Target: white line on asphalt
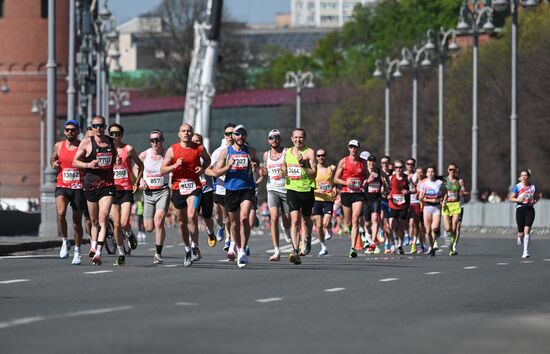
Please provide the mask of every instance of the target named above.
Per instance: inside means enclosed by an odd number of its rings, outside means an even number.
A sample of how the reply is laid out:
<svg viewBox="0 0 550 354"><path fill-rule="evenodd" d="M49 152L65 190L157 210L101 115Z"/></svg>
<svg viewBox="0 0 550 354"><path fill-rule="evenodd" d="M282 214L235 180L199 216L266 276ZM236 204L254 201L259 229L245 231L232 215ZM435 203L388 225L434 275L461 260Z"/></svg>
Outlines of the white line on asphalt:
<svg viewBox="0 0 550 354"><path fill-rule="evenodd" d="M268 303L273 302L282 301L282 298L278 297L274 297L272 298L258 299L254 301L261 303Z"/></svg>
<svg viewBox="0 0 550 354"><path fill-rule="evenodd" d="M170 264L166 265L160 265L157 267L167 268L178 267L178 264Z"/></svg>
<svg viewBox="0 0 550 354"><path fill-rule="evenodd" d="M501 266L505 266L510 264L508 263L503 262L501 263L496 263L496 265Z"/></svg>
<svg viewBox="0 0 550 354"><path fill-rule="evenodd" d="M14 279L12 280L0 281L0 284L11 284L15 283L26 282L30 281L30 279Z"/></svg>
<svg viewBox="0 0 550 354"><path fill-rule="evenodd" d="M156 251L156 248L149 248L148 251Z"/></svg>
<svg viewBox="0 0 550 354"><path fill-rule="evenodd" d="M549 262L550 262L550 259L545 259L542 261Z"/></svg>
<svg viewBox="0 0 550 354"><path fill-rule="evenodd" d="M328 289L325 289L324 292L338 292L346 290L346 288L332 288Z"/></svg>
<svg viewBox="0 0 550 354"><path fill-rule="evenodd" d="M167 246L164 247L166 248L172 248L175 246L171 245L167 245Z"/></svg>
<svg viewBox="0 0 550 354"><path fill-rule="evenodd" d="M290 244L280 247L280 252L283 253L288 253L292 251L293 249L293 248L292 244ZM318 238L314 238L311 244L314 245L315 245L321 242L320 241ZM276 251L272 248L265 251L267 253L273 253Z"/></svg>
<svg viewBox="0 0 550 354"><path fill-rule="evenodd" d="M187 302L177 302L176 305L179 306L197 306L198 304L199 303Z"/></svg>
<svg viewBox="0 0 550 354"><path fill-rule="evenodd" d="M520 262L523 264L529 264L533 263L533 261L525 260Z"/></svg>
<svg viewBox="0 0 550 354"><path fill-rule="evenodd" d="M400 279L398 278L385 278L383 279L378 280L381 282L387 282L396 281Z"/></svg>
<svg viewBox="0 0 550 354"><path fill-rule="evenodd" d="M434 275L441 274L441 272L433 271L435 272L429 272L423 274L430 275Z"/></svg>
<svg viewBox="0 0 550 354"><path fill-rule="evenodd" d="M59 258L58 254L53 254L51 255L31 255L13 256L4 256L0 257L0 260L5 259L19 259L38 258Z"/></svg>
<svg viewBox="0 0 550 354"><path fill-rule="evenodd" d="M101 271L96 271L84 272L84 274L97 274L110 273L114 271L112 270L99 270Z"/></svg>
<svg viewBox="0 0 550 354"><path fill-rule="evenodd" d="M106 308L100 309L84 310L65 314L64 317L74 317L90 315L95 315L107 313L114 312L129 310L133 309L133 306L120 306L122 307Z"/></svg>
<svg viewBox="0 0 550 354"><path fill-rule="evenodd" d="M0 322L0 329L2 329L12 327L19 325L22 325L31 323L45 320L45 318L40 316L36 316L34 317L30 317L18 319L12 321L6 322Z"/></svg>
<svg viewBox="0 0 550 354"><path fill-rule="evenodd" d="M467 267L463 267L463 269L468 270L476 269L478 267L476 266L465 266Z"/></svg>

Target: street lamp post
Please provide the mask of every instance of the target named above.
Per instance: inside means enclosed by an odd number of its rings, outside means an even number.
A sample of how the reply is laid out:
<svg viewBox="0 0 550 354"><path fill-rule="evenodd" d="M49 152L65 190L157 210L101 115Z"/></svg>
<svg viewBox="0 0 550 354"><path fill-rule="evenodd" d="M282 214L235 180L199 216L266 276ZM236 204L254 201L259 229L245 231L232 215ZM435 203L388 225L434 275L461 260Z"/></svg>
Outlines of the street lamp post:
<svg viewBox="0 0 550 354"><path fill-rule="evenodd" d="M116 25L113 17L108 7L108 0L104 0L104 7L99 10L97 19L94 23L96 39L96 112L105 117L107 125L108 123L108 97L109 97L107 73L108 69L106 61L107 54L109 47L113 40L113 37L117 37L116 30Z"/></svg>
<svg viewBox="0 0 550 354"><path fill-rule="evenodd" d="M453 28L446 31L441 27L438 33L428 29L427 36L427 41L425 48L430 52L437 51L439 55L438 74L438 139L438 162L437 166L439 175L443 175L445 171L444 170L444 74L444 66L448 54L458 53L459 47L456 41L457 32ZM436 37L435 45L432 41L432 36ZM449 43L449 37L451 37L451 42Z"/></svg>
<svg viewBox="0 0 550 354"><path fill-rule="evenodd" d="M418 80L418 71L419 67L430 67L432 63L429 58L428 51L425 47L420 48L414 47L412 51L407 48L402 48L402 58L400 62L400 67L406 68L412 65L413 73L413 92L412 115L412 138L411 153L413 158L417 161L418 134L417 133L418 120L417 116L418 108L418 88L417 84ZM424 58L421 62L420 60L423 55Z"/></svg>
<svg viewBox="0 0 550 354"><path fill-rule="evenodd" d="M42 189L44 185L44 171L45 167L44 160L45 162L44 151L44 136L45 120L45 116L47 105L47 100L43 98L38 99L34 99L32 102L31 114L40 114L40 189Z"/></svg>
<svg viewBox="0 0 550 354"><path fill-rule="evenodd" d="M518 54L518 13L520 2L519 0L493 0L493 8L497 11L502 11L511 6L512 22L511 62L511 104L510 127L511 134L510 139L511 144L510 159L510 189L516 184L517 176L517 122L518 118L517 109L517 103L518 95L517 91L518 73L517 64ZM526 9L535 7L539 4L539 0L522 0L521 5Z"/></svg>
<svg viewBox="0 0 550 354"><path fill-rule="evenodd" d="M296 127L301 129L301 93L303 88L314 88L315 86L313 82L314 74L310 71L303 72L299 71L295 72L290 71L286 73L286 80L283 88L296 88Z"/></svg>
<svg viewBox="0 0 550 354"><path fill-rule="evenodd" d="M120 108L122 107L126 107L130 106L130 96L129 92L125 91L120 91L117 87L114 91L110 91L110 93L109 106L113 106L115 108L116 116L116 123L120 125Z"/></svg>
<svg viewBox="0 0 550 354"><path fill-rule="evenodd" d="M68 65L68 77L67 100L67 119L75 119L75 103L76 99L75 78L75 58L76 26L75 22L76 12L75 0L70 0L69 12L69 42Z"/></svg>
<svg viewBox="0 0 550 354"><path fill-rule="evenodd" d="M495 30L492 21L493 9L488 6L484 6L482 1L478 0L465 0L460 11L460 17L457 30L461 32L465 32L471 29L473 32L473 66L472 109L472 146L471 169L472 179L471 200L475 202L479 201L478 178L478 84L478 57L479 35L480 28L487 33L491 33ZM483 26L481 28L481 22L484 22Z"/></svg>
<svg viewBox="0 0 550 354"><path fill-rule="evenodd" d="M376 67L372 77L379 78L385 78L385 144L384 153L386 156L390 156L390 94L391 84L392 78L400 78L402 75L400 69L400 60L398 59L392 60L387 56L385 66L379 58L375 63Z"/></svg>

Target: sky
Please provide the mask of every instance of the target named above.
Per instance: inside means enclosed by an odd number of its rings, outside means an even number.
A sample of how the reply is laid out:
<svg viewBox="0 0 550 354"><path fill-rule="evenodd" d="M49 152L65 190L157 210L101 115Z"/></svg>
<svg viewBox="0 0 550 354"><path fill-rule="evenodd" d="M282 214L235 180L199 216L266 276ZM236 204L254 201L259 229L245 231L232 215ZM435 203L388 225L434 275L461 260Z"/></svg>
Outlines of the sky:
<svg viewBox="0 0 550 354"><path fill-rule="evenodd" d="M286 12L290 11L290 0L224 0L224 7L229 10L231 16L237 20L247 23L274 23L275 13ZM118 25L134 17L150 10L159 4L163 0L109 0L108 5L117 20Z"/></svg>

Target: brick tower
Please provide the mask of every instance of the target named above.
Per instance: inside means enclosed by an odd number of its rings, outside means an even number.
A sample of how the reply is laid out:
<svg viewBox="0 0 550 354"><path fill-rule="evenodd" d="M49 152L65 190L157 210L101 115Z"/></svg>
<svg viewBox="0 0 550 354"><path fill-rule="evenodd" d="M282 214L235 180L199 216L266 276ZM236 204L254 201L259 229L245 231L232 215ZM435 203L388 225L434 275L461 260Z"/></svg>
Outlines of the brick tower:
<svg viewBox="0 0 550 354"><path fill-rule="evenodd" d="M5 79L9 89L8 93L0 93L0 198L38 198L40 186L40 116L31 113L33 99L46 98L46 77L48 21L48 0L0 0L0 80ZM68 46L69 0L56 0L56 25L57 99L57 110L59 118L65 117L67 109L66 105ZM46 165L50 156L45 156ZM57 127L61 124L58 119Z"/></svg>

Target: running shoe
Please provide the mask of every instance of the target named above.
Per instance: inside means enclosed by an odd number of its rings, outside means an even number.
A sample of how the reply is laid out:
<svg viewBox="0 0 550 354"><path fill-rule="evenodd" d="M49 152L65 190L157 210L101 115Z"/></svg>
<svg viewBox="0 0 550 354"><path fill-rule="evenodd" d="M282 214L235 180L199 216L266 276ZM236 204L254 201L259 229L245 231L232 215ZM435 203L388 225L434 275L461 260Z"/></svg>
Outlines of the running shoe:
<svg viewBox="0 0 550 354"><path fill-rule="evenodd" d="M245 247L245 250L246 256L250 256L251 252L250 253L250 249L248 245Z"/></svg>
<svg viewBox="0 0 550 354"><path fill-rule="evenodd" d="M226 251L226 253L229 249L230 245L230 241L231 240L227 239L224 244L223 251Z"/></svg>
<svg viewBox="0 0 550 354"><path fill-rule="evenodd" d="M290 243L292 242L292 240L289 234L285 229L283 232L283 237L284 235L285 242Z"/></svg>
<svg viewBox="0 0 550 354"><path fill-rule="evenodd" d="M325 241L327 241L331 239L333 237L332 230L328 229L325 235Z"/></svg>
<svg viewBox="0 0 550 354"><path fill-rule="evenodd" d="M381 252L381 250L378 246L377 244L374 249L374 252L372 253L376 254L380 254Z"/></svg>
<svg viewBox="0 0 550 354"><path fill-rule="evenodd" d="M438 246L437 238L434 242L434 248L433 246L434 251L437 251L439 249Z"/></svg>
<svg viewBox="0 0 550 354"><path fill-rule="evenodd" d="M134 231L131 231L127 234L128 238L128 242L131 249L134 250L136 249L138 245L138 241L136 237L133 232Z"/></svg>
<svg viewBox="0 0 550 354"><path fill-rule="evenodd" d="M434 249L436 248L432 249L428 252L428 254L430 257L434 257L436 254L436 250Z"/></svg>
<svg viewBox="0 0 550 354"><path fill-rule="evenodd" d="M310 236L311 237L306 237L305 240L303 252L306 257L311 251L312 237Z"/></svg>
<svg viewBox="0 0 550 354"><path fill-rule="evenodd" d="M162 264L163 262L163 260L159 254L156 254L154 255L153 264Z"/></svg>
<svg viewBox="0 0 550 354"><path fill-rule="evenodd" d="M386 242L384 245L384 254L390 254L391 252L391 251L389 243Z"/></svg>
<svg viewBox="0 0 550 354"><path fill-rule="evenodd" d="M415 243L412 243L410 251L410 254L416 254L417 252L417 247Z"/></svg>
<svg viewBox="0 0 550 354"><path fill-rule="evenodd" d="M404 240L404 245L406 246L410 245L411 242L410 237L408 234L406 234Z"/></svg>
<svg viewBox="0 0 550 354"><path fill-rule="evenodd" d="M449 256L453 256L457 255L457 252L453 250L450 250L449 252Z"/></svg>
<svg viewBox="0 0 550 354"><path fill-rule="evenodd" d="M98 266L102 264L101 255L95 254L95 252L94 251L94 255L92 259L92 264L94 265L98 265Z"/></svg>
<svg viewBox="0 0 550 354"><path fill-rule="evenodd" d="M202 258L201 253L198 247L193 247L191 251L192 253L192 262L194 262L198 261Z"/></svg>
<svg viewBox="0 0 550 354"><path fill-rule="evenodd" d="M427 249L425 245L423 244L421 244L421 249L419 253L423 253L423 254L427 252Z"/></svg>
<svg viewBox="0 0 550 354"><path fill-rule="evenodd" d="M523 238L521 237L517 237L516 243L519 247L520 246L523 244Z"/></svg>
<svg viewBox="0 0 550 354"><path fill-rule="evenodd" d="M454 246L456 241L456 236L455 236L451 234L449 235L450 245L451 250Z"/></svg>
<svg viewBox="0 0 550 354"><path fill-rule="evenodd" d="M522 258L525 259L530 257L529 253L524 251L522 255Z"/></svg>
<svg viewBox="0 0 550 354"><path fill-rule="evenodd" d="M397 253L403 255L401 254L405 254L404 249L403 251L403 246L399 246L397 249Z"/></svg>
<svg viewBox="0 0 550 354"><path fill-rule="evenodd" d="M217 243L217 240L215 235L213 234L208 234L208 246L211 247L215 247Z"/></svg>
<svg viewBox="0 0 550 354"><path fill-rule="evenodd" d="M193 262L192 258L192 254L191 250L186 252L184 260L184 267L189 267L191 266Z"/></svg>
<svg viewBox="0 0 550 354"><path fill-rule="evenodd" d="M289 261L294 264L297 265L301 264L301 261L300 256L297 251L294 251L289 254Z"/></svg>
<svg viewBox="0 0 550 354"><path fill-rule="evenodd" d="M390 252L391 254L395 254L396 252L396 248L394 244L393 243L390 247Z"/></svg>
<svg viewBox="0 0 550 354"><path fill-rule="evenodd" d="M88 253L89 258L93 258L95 256L96 250L97 249L91 248L90 247L89 255Z"/></svg>
<svg viewBox="0 0 550 354"><path fill-rule="evenodd" d="M350 248L349 254L349 258L356 258L357 256L357 252L354 248Z"/></svg>
<svg viewBox="0 0 550 354"><path fill-rule="evenodd" d="M118 266L123 265L125 262L125 256L123 255L119 255L113 265Z"/></svg>
<svg viewBox="0 0 550 354"><path fill-rule="evenodd" d="M237 266L240 268L244 268L247 266L248 262L248 258L246 254L246 252L240 252L239 257L237 262Z"/></svg>
<svg viewBox="0 0 550 354"><path fill-rule="evenodd" d="M318 254L319 256L323 256L328 255L328 250L326 248L322 248Z"/></svg>
<svg viewBox="0 0 550 354"><path fill-rule="evenodd" d="M80 265L81 263L81 257L80 253L76 252L74 252L72 262L71 264L74 265Z"/></svg>
<svg viewBox="0 0 550 354"><path fill-rule="evenodd" d="M221 242L223 239L224 230L225 226L223 223L222 226L218 229L216 234L217 242Z"/></svg>
<svg viewBox="0 0 550 354"><path fill-rule="evenodd" d="M69 257L69 251L71 247L70 244L71 243L67 240L66 242L63 242L59 253L59 258L61 259L65 259Z"/></svg>
<svg viewBox="0 0 550 354"><path fill-rule="evenodd" d="M274 254L269 258L269 261L275 262L280 261L280 254L278 253Z"/></svg>
<svg viewBox="0 0 550 354"><path fill-rule="evenodd" d="M236 257L235 253L232 251L228 251L226 256L227 256L228 261L235 261Z"/></svg>

